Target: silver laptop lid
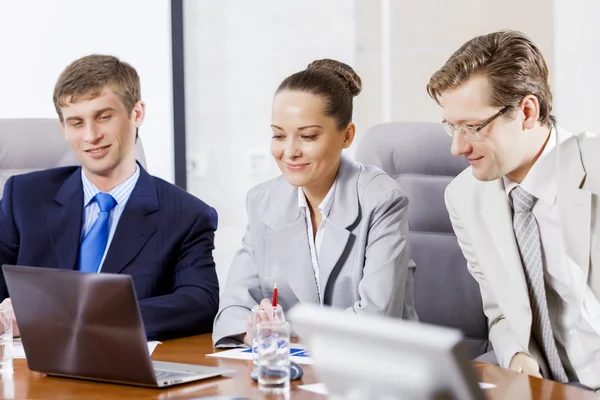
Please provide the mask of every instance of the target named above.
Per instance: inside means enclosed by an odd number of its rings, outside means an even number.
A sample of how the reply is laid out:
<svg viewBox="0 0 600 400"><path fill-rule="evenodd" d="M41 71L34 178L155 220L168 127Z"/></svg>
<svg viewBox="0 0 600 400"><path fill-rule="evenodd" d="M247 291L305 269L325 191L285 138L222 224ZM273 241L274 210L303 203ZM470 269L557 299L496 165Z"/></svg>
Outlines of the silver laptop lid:
<svg viewBox="0 0 600 400"><path fill-rule="evenodd" d="M416 322L374 315L357 314L337 309L304 304L295 306L287 315L295 330L306 344L313 359L317 375L327 387L330 395L346 398L384 399L388 400L461 399L477 400L484 399L483 393L478 387L476 376L461 344L462 335L458 330L423 324Z"/></svg>
<svg viewBox="0 0 600 400"><path fill-rule="evenodd" d="M108 274L91 274L70 270L3 265L2 267L18 324L29 368L34 371L55 375L147 385L156 385L154 373L147 346L145 332L130 275Z"/></svg>

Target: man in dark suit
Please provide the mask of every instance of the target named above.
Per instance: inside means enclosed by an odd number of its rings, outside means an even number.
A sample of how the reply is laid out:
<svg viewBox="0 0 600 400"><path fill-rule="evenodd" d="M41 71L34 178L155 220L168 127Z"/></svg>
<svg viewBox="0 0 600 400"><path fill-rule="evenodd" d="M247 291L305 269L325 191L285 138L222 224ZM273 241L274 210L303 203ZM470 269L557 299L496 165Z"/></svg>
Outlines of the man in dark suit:
<svg viewBox="0 0 600 400"><path fill-rule="evenodd" d="M11 177L6 184L0 206L0 263L79 270L84 272L123 273L132 276L148 338L165 339L210 332L218 308L219 290L212 252L214 248L214 233L217 228L217 214L214 209L181 189L148 174L135 160L135 146L138 128L144 120L145 106L141 100L139 78L134 68L112 56L92 55L76 60L63 71L54 88L54 102L62 130L82 166L59 168ZM1 307L12 307L4 279L0 274L0 295L4 300Z"/></svg>

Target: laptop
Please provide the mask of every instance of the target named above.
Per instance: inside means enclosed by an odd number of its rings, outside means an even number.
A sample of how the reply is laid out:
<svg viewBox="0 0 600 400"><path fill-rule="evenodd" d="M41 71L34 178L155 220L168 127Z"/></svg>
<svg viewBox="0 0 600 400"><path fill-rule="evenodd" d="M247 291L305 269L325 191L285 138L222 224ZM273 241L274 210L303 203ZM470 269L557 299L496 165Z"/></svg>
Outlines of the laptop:
<svg viewBox="0 0 600 400"><path fill-rule="evenodd" d="M151 360L147 344L146 336L131 276L123 274L93 274L70 270L3 265L2 268L18 324L29 369L49 375L159 388L200 380L234 372L228 369Z"/></svg>
<svg viewBox="0 0 600 400"><path fill-rule="evenodd" d="M478 384L476 375L461 343L462 335L458 330L381 316L350 313L346 311L306 304L296 306L289 311L287 317L306 346L313 360L316 374L333 398L404 400L446 399L483 400L484 395Z"/></svg>

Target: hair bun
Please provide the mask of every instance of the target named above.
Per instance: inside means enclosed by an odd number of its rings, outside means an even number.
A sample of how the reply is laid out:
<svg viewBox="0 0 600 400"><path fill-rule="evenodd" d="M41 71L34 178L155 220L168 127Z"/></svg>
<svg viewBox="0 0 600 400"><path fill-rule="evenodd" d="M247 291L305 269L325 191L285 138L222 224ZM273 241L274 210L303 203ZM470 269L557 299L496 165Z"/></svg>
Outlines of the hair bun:
<svg viewBox="0 0 600 400"><path fill-rule="evenodd" d="M362 83L360 78L353 68L346 64L336 60L328 59L321 59L312 62L307 67L307 69L321 69L330 71L343 80L352 96L356 96L362 91Z"/></svg>

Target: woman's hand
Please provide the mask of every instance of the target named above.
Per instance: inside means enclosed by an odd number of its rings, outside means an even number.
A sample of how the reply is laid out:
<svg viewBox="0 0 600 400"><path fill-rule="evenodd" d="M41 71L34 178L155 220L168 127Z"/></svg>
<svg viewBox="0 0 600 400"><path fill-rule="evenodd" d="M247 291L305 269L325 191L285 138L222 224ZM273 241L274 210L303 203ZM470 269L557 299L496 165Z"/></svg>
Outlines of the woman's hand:
<svg viewBox="0 0 600 400"><path fill-rule="evenodd" d="M257 324L264 321L275 321L277 318L273 308L272 303L270 299L265 298L261 301L259 309L256 315L256 322ZM252 328L252 317L253 316L249 315L246 321L246 333L243 338L243 343L244 343L250 346L252 345L252 339L253 335Z"/></svg>

